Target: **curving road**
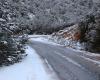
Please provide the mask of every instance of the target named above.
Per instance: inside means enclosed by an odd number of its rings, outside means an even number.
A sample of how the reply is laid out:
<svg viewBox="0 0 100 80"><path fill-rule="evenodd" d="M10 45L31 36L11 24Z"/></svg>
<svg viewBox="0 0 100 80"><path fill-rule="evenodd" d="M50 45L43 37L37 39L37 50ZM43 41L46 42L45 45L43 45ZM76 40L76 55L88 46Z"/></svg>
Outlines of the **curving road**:
<svg viewBox="0 0 100 80"><path fill-rule="evenodd" d="M99 72L100 69L95 73L96 70L94 70L94 68L93 64L89 64L92 63L87 61L88 60L83 59L82 55L78 52L76 52L70 49L65 48L61 46L47 44L35 41L30 41L29 44L30 46L36 50L36 51L41 57L42 58L47 61L48 61L48 62L59 78L61 80L100 80L98 77L98 75L96 73L100 73Z"/></svg>

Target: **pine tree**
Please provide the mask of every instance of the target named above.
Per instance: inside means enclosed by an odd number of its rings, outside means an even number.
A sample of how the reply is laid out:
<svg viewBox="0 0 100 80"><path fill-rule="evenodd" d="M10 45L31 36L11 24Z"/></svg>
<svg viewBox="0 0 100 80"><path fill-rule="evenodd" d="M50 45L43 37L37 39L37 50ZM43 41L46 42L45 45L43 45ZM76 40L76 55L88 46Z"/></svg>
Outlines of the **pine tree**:
<svg viewBox="0 0 100 80"><path fill-rule="evenodd" d="M24 38L20 38L15 36L12 30L11 31L9 27L11 26L9 24L8 26L9 19L8 21L7 13L6 15L3 11L0 18L0 66L5 66L3 65L7 66L15 63L21 61L22 58L26 56L24 48L25 43L25 41L24 42L24 43L21 41L25 40L25 39Z"/></svg>
<svg viewBox="0 0 100 80"><path fill-rule="evenodd" d="M9 65L15 63L15 62L19 62L25 55L24 53L25 53L23 45L25 44L21 44L23 43L19 40L17 40L7 33L0 33L0 65Z"/></svg>

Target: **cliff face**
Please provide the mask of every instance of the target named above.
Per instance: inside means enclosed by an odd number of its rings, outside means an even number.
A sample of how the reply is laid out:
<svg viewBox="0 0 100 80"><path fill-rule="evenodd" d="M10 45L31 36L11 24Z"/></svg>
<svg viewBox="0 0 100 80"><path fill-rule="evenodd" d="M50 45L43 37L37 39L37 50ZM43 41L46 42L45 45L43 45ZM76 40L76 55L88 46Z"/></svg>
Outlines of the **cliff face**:
<svg viewBox="0 0 100 80"><path fill-rule="evenodd" d="M9 24L10 23L14 23L16 26L16 23L18 27L26 27L33 31L35 30L39 31L37 30L47 29L49 33L50 28L54 28L54 29L70 23L72 23L81 22L79 21L84 19L82 18L88 14L94 14L100 11L100 0L0 0L0 18L3 18L8 17ZM24 28L20 28L22 29ZM46 30L42 30L44 31Z"/></svg>

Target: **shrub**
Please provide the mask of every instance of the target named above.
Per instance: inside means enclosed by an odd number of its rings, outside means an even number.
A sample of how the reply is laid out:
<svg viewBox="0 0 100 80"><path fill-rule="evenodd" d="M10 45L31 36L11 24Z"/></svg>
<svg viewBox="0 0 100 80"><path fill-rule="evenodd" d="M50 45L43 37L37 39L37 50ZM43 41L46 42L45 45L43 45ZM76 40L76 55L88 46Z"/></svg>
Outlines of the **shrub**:
<svg viewBox="0 0 100 80"><path fill-rule="evenodd" d="M6 65L7 66L11 64L13 64L17 62L21 61L22 58L26 56L24 49L24 44L19 40L18 39L18 38L11 37L13 36L8 34L9 33L0 33L0 66Z"/></svg>
<svg viewBox="0 0 100 80"><path fill-rule="evenodd" d="M81 40L79 41L84 42L86 43L86 44L85 48L86 46L86 50L93 52L100 52L100 15L98 14L94 15L90 15L86 16L85 20L79 23L79 28L81 32Z"/></svg>

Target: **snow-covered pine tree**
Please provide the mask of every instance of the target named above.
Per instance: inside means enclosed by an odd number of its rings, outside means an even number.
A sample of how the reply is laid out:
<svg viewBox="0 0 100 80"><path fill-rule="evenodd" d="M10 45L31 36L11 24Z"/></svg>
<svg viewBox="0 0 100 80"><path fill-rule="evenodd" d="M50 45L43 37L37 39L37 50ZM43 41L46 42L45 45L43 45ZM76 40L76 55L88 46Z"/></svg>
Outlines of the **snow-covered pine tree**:
<svg viewBox="0 0 100 80"><path fill-rule="evenodd" d="M21 61L22 58L26 56L24 49L24 47L25 41L24 43L22 42L24 38L21 38L17 37L14 35L12 30L10 30L10 26L8 24L9 21L7 21L8 19L6 18L8 18L4 12L1 13L0 22L0 66L5 66L3 65L7 66L15 63Z"/></svg>

